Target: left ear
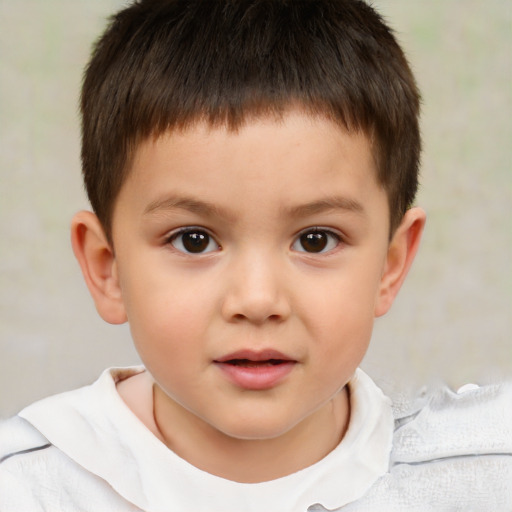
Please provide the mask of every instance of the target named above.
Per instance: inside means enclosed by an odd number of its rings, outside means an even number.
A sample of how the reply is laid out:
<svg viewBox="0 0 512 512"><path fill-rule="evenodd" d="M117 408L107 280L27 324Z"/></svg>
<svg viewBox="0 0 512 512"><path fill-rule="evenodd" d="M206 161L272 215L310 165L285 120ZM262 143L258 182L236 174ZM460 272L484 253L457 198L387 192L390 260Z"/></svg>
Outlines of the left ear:
<svg viewBox="0 0 512 512"><path fill-rule="evenodd" d="M384 315L390 308L404 281L411 266L419 246L426 219L426 213L420 208L415 207L407 210L389 245L384 271L381 279L379 292L376 300L375 313L376 317Z"/></svg>

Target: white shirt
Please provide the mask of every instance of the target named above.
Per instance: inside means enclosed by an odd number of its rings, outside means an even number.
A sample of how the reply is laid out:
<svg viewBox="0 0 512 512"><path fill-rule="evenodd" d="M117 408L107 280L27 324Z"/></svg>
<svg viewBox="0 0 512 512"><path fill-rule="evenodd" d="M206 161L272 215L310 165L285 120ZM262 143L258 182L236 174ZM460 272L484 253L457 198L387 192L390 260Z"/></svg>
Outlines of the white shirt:
<svg viewBox="0 0 512 512"><path fill-rule="evenodd" d="M243 511L280 512L306 511L310 506L318 504L327 509L338 508L363 496L379 478L388 472L393 431L393 418L390 402L368 376L359 369L349 384L351 415L348 429L341 443L321 461L296 473L272 481L250 484L233 482L199 470L168 449L128 408L116 391L116 382L145 370L140 368L106 370L93 385L45 399L26 408L3 429L15 433L16 440L2 449L5 440L0 441L0 456L5 458L0 464L0 511L7 512L21 510L69 511L140 510L155 512L179 511L196 512L239 512ZM153 399L149 383L146 393L148 402Z"/></svg>
<svg viewBox="0 0 512 512"><path fill-rule="evenodd" d="M350 384L351 417L347 433L338 447L316 464L284 478L256 484L244 484L225 480L195 468L169 450L131 411L118 394L115 383L145 369L109 369L91 386L40 401L25 409L17 416L0 424L0 512L141 512L200 512L231 511L292 512L336 510L340 512L512 512L512 384L462 390L459 394L444 388L422 397L392 420L390 403L364 372L358 371ZM147 379L146 402L151 406L151 381Z"/></svg>

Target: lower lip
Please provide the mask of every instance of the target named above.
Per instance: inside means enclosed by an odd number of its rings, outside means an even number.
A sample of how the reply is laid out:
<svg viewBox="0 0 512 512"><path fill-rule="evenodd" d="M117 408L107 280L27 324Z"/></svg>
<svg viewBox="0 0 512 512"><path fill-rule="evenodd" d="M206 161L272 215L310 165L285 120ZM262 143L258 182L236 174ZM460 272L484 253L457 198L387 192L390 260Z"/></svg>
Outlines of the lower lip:
<svg viewBox="0 0 512 512"><path fill-rule="evenodd" d="M226 363L215 363L228 378L232 382L236 385L244 389L251 390L262 390L269 389L280 383L293 369L296 363L291 361L275 365L269 365L253 366L249 367L234 365Z"/></svg>

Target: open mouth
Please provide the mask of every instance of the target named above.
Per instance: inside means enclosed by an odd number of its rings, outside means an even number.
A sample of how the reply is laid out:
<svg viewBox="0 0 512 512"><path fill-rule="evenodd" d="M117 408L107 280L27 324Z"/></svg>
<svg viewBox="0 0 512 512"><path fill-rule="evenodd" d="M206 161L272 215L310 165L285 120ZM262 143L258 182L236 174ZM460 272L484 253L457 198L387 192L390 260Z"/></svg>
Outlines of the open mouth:
<svg viewBox="0 0 512 512"><path fill-rule="evenodd" d="M215 360L216 363L238 367L253 368L277 366L279 365L296 362L293 359L278 351L273 349L266 349L261 351L245 350L241 350L233 352Z"/></svg>
<svg viewBox="0 0 512 512"><path fill-rule="evenodd" d="M274 366L287 363L291 361L279 359L272 359L257 361L252 360L248 359L231 359L224 362L225 364L229 364L235 366L251 368L263 367L268 366Z"/></svg>
<svg viewBox="0 0 512 512"><path fill-rule="evenodd" d="M271 349L259 351L247 350L242 350L231 353L214 361L218 368L225 376L228 380L240 388L251 390L262 390L269 389L283 382L293 370L298 362L284 354L278 351Z"/></svg>

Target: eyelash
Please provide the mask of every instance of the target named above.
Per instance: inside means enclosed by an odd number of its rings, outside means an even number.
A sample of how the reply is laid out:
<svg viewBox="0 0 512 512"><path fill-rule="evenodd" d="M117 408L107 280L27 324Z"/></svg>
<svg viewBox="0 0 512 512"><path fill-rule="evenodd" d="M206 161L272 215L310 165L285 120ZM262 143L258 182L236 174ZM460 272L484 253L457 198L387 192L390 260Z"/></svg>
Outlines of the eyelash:
<svg viewBox="0 0 512 512"><path fill-rule="evenodd" d="M214 237L203 228L191 226L187 226L172 233L165 238L165 243L171 245L178 251L185 254L201 255L210 253L220 248ZM332 251L343 241L341 236L337 233L329 229L318 227L314 227L305 229L298 234L290 247L297 252L301 252L307 254L324 254ZM187 248L183 239L179 241L182 236L188 234L200 235L194 240L193 238L187 241L195 245ZM309 251L304 248L304 242L312 244ZM322 240L322 235L326 235L327 240ZM200 249L199 251L193 251L194 247ZM302 238L309 235L309 240ZM315 246L319 242L321 244ZM325 250L326 246L329 249ZM301 248L297 247L299 244Z"/></svg>

